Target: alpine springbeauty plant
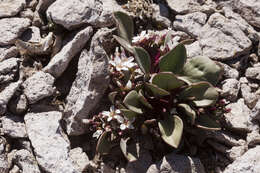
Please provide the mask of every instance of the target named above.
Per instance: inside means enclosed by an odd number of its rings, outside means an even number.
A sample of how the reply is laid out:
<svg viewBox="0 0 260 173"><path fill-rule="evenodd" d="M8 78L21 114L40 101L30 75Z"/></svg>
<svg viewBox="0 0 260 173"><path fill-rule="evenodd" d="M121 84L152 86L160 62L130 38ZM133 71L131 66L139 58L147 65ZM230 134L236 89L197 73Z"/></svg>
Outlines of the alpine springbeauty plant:
<svg viewBox="0 0 260 173"><path fill-rule="evenodd" d="M91 128L93 131L93 137L98 138L97 151L102 154L108 153L111 145L114 143L120 143L121 150L130 161L131 159L126 151L126 141L136 133L148 134L150 129L155 129L160 132L161 139L167 144L175 148L179 146L183 133L184 127L199 128L209 130L217 130L222 129L218 120L226 110L224 101L219 98L219 92L215 86L220 78L222 73L222 68L216 63L207 57L201 56L195 57L187 61L186 49L183 42L178 43L180 38L173 36L173 31L169 30L167 34L163 34L157 31L144 31L139 35L133 38L134 30L133 20L123 12L115 12L114 17L117 23L119 36L113 36L122 47L116 49L109 62L112 81L110 87L111 91L108 96L112 103L109 111L104 111L94 116L91 122Z"/></svg>

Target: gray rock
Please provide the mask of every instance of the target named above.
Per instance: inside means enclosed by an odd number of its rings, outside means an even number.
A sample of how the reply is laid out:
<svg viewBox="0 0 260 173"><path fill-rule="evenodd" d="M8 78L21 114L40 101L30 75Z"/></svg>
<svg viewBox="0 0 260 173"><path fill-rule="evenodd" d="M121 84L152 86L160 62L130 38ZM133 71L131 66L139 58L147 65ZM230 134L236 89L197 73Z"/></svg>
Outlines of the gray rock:
<svg viewBox="0 0 260 173"><path fill-rule="evenodd" d="M180 30L185 32L195 37L199 35L200 35L201 29L206 23L207 21L207 16L205 13L199 12L195 12L193 13L192 13L184 15L177 15L174 22L173 21L173 26L176 30Z"/></svg>
<svg viewBox="0 0 260 173"><path fill-rule="evenodd" d="M61 25L70 30L77 28L85 24L93 24L93 25L98 22L100 14L102 13L102 5L100 1L92 0L84 1L78 0L74 0L66 1L66 3L65 4L63 0L57 0L48 8L47 12L49 19L51 15L54 22Z"/></svg>
<svg viewBox="0 0 260 173"><path fill-rule="evenodd" d="M205 0L174 0L176 1L171 0L167 0L167 2L170 8L178 13L183 14L185 14L200 11L208 13L213 13L215 11L216 5L212 0L207 1Z"/></svg>
<svg viewBox="0 0 260 173"><path fill-rule="evenodd" d="M221 96L230 101L236 101L240 88L240 82L235 79L227 79L222 82L222 87Z"/></svg>
<svg viewBox="0 0 260 173"><path fill-rule="evenodd" d="M7 105L9 101L12 97L18 88L21 86L22 82L21 81L17 81L19 82L12 83L7 86L4 90L0 92L0 115L3 115L5 113L7 106Z"/></svg>
<svg viewBox="0 0 260 173"><path fill-rule="evenodd" d="M257 146L257 147L250 149L244 154L240 157L236 159L236 160L225 169L223 173L258 173L260 169L260 157L258 157L259 155L260 150L260 146Z"/></svg>
<svg viewBox="0 0 260 173"><path fill-rule="evenodd" d="M78 66L78 70L75 81L73 83L69 93L66 99L67 103L65 109L65 114L64 118L66 122L67 126L67 133L70 135L79 135L84 133L86 129L85 125L80 121L89 117L89 115L98 104L108 86L109 82L108 62L108 58L100 42L105 35L110 35L111 34L110 30L106 28L102 28L93 36L90 51L83 50L80 56Z"/></svg>
<svg viewBox="0 0 260 173"><path fill-rule="evenodd" d="M260 80L260 66L258 67L250 67L246 69L245 77L246 76L248 78L253 79Z"/></svg>
<svg viewBox="0 0 260 173"><path fill-rule="evenodd" d="M23 123L23 118L19 116L11 115L7 115L0 118L1 122L2 120L2 125L3 133L8 136L12 138L26 138L27 136L27 134L24 122Z"/></svg>
<svg viewBox="0 0 260 173"><path fill-rule="evenodd" d="M36 11L41 13L45 12L52 3L56 1L54 0L39 0L39 1L36 7Z"/></svg>
<svg viewBox="0 0 260 173"><path fill-rule="evenodd" d="M154 10L153 14L153 18L157 24L158 25L159 25L166 28L170 28L171 26L171 21L168 19L169 15L169 11L168 9L164 4L160 3L158 4L152 4L152 6Z"/></svg>
<svg viewBox="0 0 260 173"><path fill-rule="evenodd" d="M218 62L222 66L224 71L223 75L225 78L229 78L238 79L239 77L239 72L235 69L224 63Z"/></svg>
<svg viewBox="0 0 260 173"><path fill-rule="evenodd" d="M232 2L233 8L237 10L242 17L247 20L247 22L256 27L260 28L260 1L256 0L233 0Z"/></svg>
<svg viewBox="0 0 260 173"><path fill-rule="evenodd" d="M185 45L187 52L187 57L190 58L198 56L202 54L202 50L198 41L194 41L196 42L191 43L193 44Z"/></svg>
<svg viewBox="0 0 260 173"><path fill-rule="evenodd" d="M17 14L22 10L25 5L25 0L3 0L1 1L0 2L0 18L7 17L15 16Z"/></svg>
<svg viewBox="0 0 260 173"><path fill-rule="evenodd" d="M0 47L0 62L1 62L6 59L13 57L16 57L18 54L18 49L14 46L8 46L4 47Z"/></svg>
<svg viewBox="0 0 260 173"><path fill-rule="evenodd" d="M26 9L25 10L20 12L19 16L22 18L27 18L31 20L32 21L34 17L34 14L32 10L28 8Z"/></svg>
<svg viewBox="0 0 260 173"><path fill-rule="evenodd" d="M65 71L73 57L77 55L82 49L90 38L93 32L93 31L92 27L88 27L86 28L81 30L72 36L71 40L61 49L59 53L58 53L53 57L49 63L43 70L44 71L48 73L49 73L56 78L57 78L62 75L63 72Z"/></svg>
<svg viewBox="0 0 260 173"><path fill-rule="evenodd" d="M42 170L48 173L79 173L76 169L72 163L72 161L69 157L70 144L68 138L62 130L60 125L60 121L62 118L62 113L54 111L52 112L34 113L30 113L26 114L24 118L29 138L32 144L37 161Z"/></svg>
<svg viewBox="0 0 260 173"><path fill-rule="evenodd" d="M252 42L257 42L259 39L259 33L257 33L253 27L244 19L237 13L236 13L229 7L223 7L223 9L225 17L226 17L231 21L237 24L242 31L250 38Z"/></svg>
<svg viewBox="0 0 260 173"><path fill-rule="evenodd" d="M29 27L21 36L20 39L27 42L33 42L37 43L41 41L42 40L40 30L38 27L33 26Z"/></svg>
<svg viewBox="0 0 260 173"><path fill-rule="evenodd" d="M82 172L86 171L87 166L89 165L89 159L87 155L82 150L82 148L78 147L79 148L75 148L71 150L70 151L69 155L73 162L75 168L77 168L78 172Z"/></svg>
<svg viewBox="0 0 260 173"><path fill-rule="evenodd" d="M36 103L38 101L46 97L53 95L55 91L55 88L53 87L54 83L54 79L55 80L53 76L47 73L40 71L38 72L37 72L26 80L23 84L24 89L24 93L26 96L30 104Z"/></svg>
<svg viewBox="0 0 260 173"><path fill-rule="evenodd" d="M168 173L205 173L204 167L200 161L200 160L196 158L192 158L188 156L180 155L178 155L173 153L163 157L163 159L159 162L150 166L147 172L148 173L157 173L161 172Z"/></svg>
<svg viewBox="0 0 260 173"><path fill-rule="evenodd" d="M22 170L21 171L17 165L14 165L10 171L8 172L11 173L20 173Z"/></svg>
<svg viewBox="0 0 260 173"><path fill-rule="evenodd" d="M228 113L226 113L224 114L227 124L228 122L228 128L236 130L246 131L247 132L251 131L250 125L251 127L250 116L251 110L245 105L244 100L245 99L239 99L236 103L232 103L226 106L226 108L230 108L232 110Z"/></svg>
<svg viewBox="0 0 260 173"><path fill-rule="evenodd" d="M13 81L17 72L18 68L18 64L19 60L18 58L9 58L11 59L4 60L4 61L0 63L0 84L1 84Z"/></svg>
<svg viewBox="0 0 260 173"><path fill-rule="evenodd" d="M11 112L16 115L20 115L24 113L28 108L28 101L25 95L23 94L17 96L16 97L11 99L8 104L8 107Z"/></svg>
<svg viewBox="0 0 260 173"><path fill-rule="evenodd" d="M21 18L3 18L5 19L0 19L0 46L3 46L10 45L14 44L16 39L29 27L31 23L29 19Z"/></svg>
<svg viewBox="0 0 260 173"><path fill-rule="evenodd" d="M13 160L12 160L14 164L18 166L24 173L41 173L41 171L40 171L36 160L32 153L30 151L23 149L22 150L16 151L14 155Z"/></svg>
<svg viewBox="0 0 260 173"><path fill-rule="evenodd" d="M257 94L253 92L251 88L248 83L241 83L241 94L242 96L245 100L246 105L251 109L253 108L260 97L260 95Z"/></svg>
<svg viewBox="0 0 260 173"><path fill-rule="evenodd" d="M236 23L232 22L222 15L218 13L214 13L214 14L210 16L206 25L200 29L199 39L200 45L202 48L203 55L207 56L213 59L220 60L225 60L233 58L243 54L247 54L251 48L252 44L250 40L239 27Z"/></svg>
<svg viewBox="0 0 260 173"><path fill-rule="evenodd" d="M260 143L260 135L258 131L260 130L254 130L256 131L252 131L252 132L248 134L246 139L248 144L248 146L252 147L253 146L259 145Z"/></svg>
<svg viewBox="0 0 260 173"><path fill-rule="evenodd" d="M252 114L251 115L252 119L257 120L259 120L260 122L260 99L259 99L256 104L254 108L252 110Z"/></svg>
<svg viewBox="0 0 260 173"><path fill-rule="evenodd" d="M8 173L9 167L7 156L8 149L6 148L8 148L7 145L8 145L6 140L1 135L0 138L0 172L3 173Z"/></svg>

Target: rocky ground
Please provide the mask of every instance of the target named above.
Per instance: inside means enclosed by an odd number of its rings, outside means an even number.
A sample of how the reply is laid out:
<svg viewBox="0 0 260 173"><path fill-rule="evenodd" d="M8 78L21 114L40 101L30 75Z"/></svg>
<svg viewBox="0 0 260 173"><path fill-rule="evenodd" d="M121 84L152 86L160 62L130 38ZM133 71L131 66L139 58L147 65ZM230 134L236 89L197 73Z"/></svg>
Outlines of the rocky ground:
<svg viewBox="0 0 260 173"><path fill-rule="evenodd" d="M121 0L5 0L0 0L0 152L0 173L70 173L93 172L145 172L154 173L158 172L185 173L260 173L260 135L259 131L260 111L260 10L260 0L154 0L154 3L143 5L145 0L133 0L132 4L126 8L126 1ZM189 58L199 55L207 56L223 65L224 69L224 75L218 86L221 90L221 94L229 101L227 108L231 108L231 112L225 114L225 128L221 131L202 133L205 142L195 149L191 157L181 153L170 153L157 161L152 159L150 153L145 153L137 163L127 163L120 154L104 159L96 165L94 156L95 150L95 141L88 132L88 127L84 122L95 113L109 106L105 98L105 94L109 84L108 61L107 57L111 55L117 45L112 36L116 31L112 13L119 10L125 12L135 17L136 33L145 30L160 30L171 28L176 31L176 35L183 38L190 38L195 41L186 46ZM201 133L199 130L192 133Z"/></svg>

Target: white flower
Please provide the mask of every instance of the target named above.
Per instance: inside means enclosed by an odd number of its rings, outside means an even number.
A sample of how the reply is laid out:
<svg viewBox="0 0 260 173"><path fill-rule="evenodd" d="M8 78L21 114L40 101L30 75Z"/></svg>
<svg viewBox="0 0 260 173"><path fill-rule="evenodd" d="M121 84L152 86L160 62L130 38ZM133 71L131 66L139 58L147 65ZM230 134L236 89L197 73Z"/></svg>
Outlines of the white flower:
<svg viewBox="0 0 260 173"><path fill-rule="evenodd" d="M120 54L117 48L113 59L114 60L110 60L109 63L116 68L117 71L121 71L123 70L127 71L128 70L136 65L133 61L134 61L134 57L128 57L126 56L124 51L122 50L124 49L121 49L121 53Z"/></svg>
<svg viewBox="0 0 260 173"><path fill-rule="evenodd" d="M134 129L134 126L131 124L133 123L135 119L134 118L130 120L128 119L124 119L124 122L120 125L120 129L122 130L129 129Z"/></svg>
<svg viewBox="0 0 260 173"><path fill-rule="evenodd" d="M121 112L119 109L115 109L114 105L113 107L112 105L110 108L110 111L104 111L101 113L104 117L108 117L107 120L109 122L114 119L116 119L119 123L123 123L124 122L124 118L118 114L122 113Z"/></svg>
<svg viewBox="0 0 260 173"><path fill-rule="evenodd" d="M101 129L98 130L94 133L93 133L92 137L96 138L100 138L99 137L103 132L103 130L99 130Z"/></svg>
<svg viewBox="0 0 260 173"><path fill-rule="evenodd" d="M145 39L148 39L149 38L149 34L146 34L146 31L143 31L139 34L141 35L138 35L134 37L133 36L132 43L136 44L134 43L138 43Z"/></svg>

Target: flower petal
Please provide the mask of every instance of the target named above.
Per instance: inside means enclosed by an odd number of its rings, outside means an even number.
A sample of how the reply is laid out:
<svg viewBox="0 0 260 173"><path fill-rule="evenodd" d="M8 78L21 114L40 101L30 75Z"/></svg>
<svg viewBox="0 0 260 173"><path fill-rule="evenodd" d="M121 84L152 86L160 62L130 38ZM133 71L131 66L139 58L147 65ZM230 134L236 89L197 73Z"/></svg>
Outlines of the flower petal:
<svg viewBox="0 0 260 173"><path fill-rule="evenodd" d="M121 124L120 127L121 130L125 130L127 128L125 124Z"/></svg>
<svg viewBox="0 0 260 173"><path fill-rule="evenodd" d="M124 118L118 115L115 115L114 117L119 123L123 123L124 122Z"/></svg>
<svg viewBox="0 0 260 173"><path fill-rule="evenodd" d="M106 117L108 116L109 117L110 116L110 112L108 111L103 111L101 114Z"/></svg>

